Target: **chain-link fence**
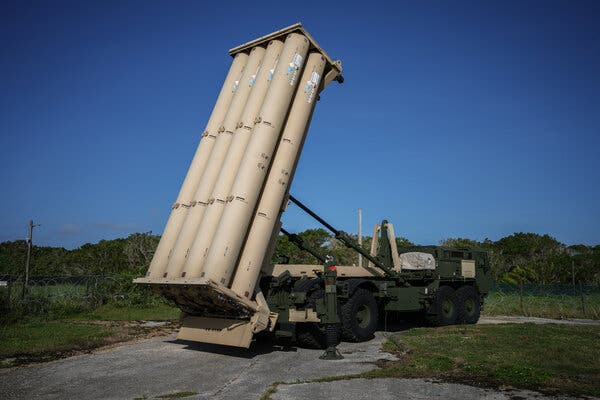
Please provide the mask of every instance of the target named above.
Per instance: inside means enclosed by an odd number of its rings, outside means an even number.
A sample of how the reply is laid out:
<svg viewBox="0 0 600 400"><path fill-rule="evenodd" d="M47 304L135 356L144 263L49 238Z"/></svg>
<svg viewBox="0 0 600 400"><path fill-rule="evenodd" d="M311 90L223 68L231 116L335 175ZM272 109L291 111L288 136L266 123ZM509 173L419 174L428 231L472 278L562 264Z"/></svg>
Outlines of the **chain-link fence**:
<svg viewBox="0 0 600 400"><path fill-rule="evenodd" d="M535 317L560 318L585 318L600 319L600 286L580 285L582 284L568 285L552 284L548 285L524 283L518 284L497 283L493 288L485 302L484 311L487 315L521 315Z"/></svg>
<svg viewBox="0 0 600 400"><path fill-rule="evenodd" d="M130 307L144 307L167 302L163 298L153 294L146 289L132 283L134 276L130 274L118 275L54 276L31 278L25 289L22 276L0 276L0 322L15 321L27 317L59 318L77 314L110 303ZM600 319L600 286L572 285L552 285L526 284L518 285L499 283L494 286L484 305L484 313L488 315L518 315L553 318L587 318Z"/></svg>
<svg viewBox="0 0 600 400"><path fill-rule="evenodd" d="M0 322L12 322L27 317L59 318L77 314L110 303L134 307L149 306L165 301L160 297L152 294L146 289L132 283L134 276L126 274L113 276L100 275L31 277L25 287L23 277L7 276L0 276Z"/></svg>

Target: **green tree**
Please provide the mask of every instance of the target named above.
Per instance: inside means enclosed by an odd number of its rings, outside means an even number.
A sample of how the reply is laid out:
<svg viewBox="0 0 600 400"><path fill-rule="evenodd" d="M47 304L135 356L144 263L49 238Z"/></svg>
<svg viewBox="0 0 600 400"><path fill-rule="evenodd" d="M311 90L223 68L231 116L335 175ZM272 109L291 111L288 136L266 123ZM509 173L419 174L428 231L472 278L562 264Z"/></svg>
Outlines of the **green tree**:
<svg viewBox="0 0 600 400"><path fill-rule="evenodd" d="M272 263L281 263L282 261L286 261L291 264L321 264L318 260L307 252L301 250L293 243L289 239L286 235L280 234L272 258ZM325 256L326 254L326 245L332 237L323 229L308 229L298 234L306 246L311 248Z"/></svg>
<svg viewBox="0 0 600 400"><path fill-rule="evenodd" d="M160 237L151 233L153 232L148 232L146 233L134 233L127 237L125 245L123 249L127 260L127 269L136 272L140 274L145 273L149 266L159 241Z"/></svg>

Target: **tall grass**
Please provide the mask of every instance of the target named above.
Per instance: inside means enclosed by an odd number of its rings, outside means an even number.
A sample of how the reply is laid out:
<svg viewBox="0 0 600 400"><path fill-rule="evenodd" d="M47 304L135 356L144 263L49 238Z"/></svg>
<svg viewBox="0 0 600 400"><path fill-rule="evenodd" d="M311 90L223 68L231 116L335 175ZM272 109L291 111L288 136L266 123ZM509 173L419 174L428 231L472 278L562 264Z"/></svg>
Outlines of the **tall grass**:
<svg viewBox="0 0 600 400"><path fill-rule="evenodd" d="M29 318L45 319L50 320L64 318L91 311L101 306L110 305L114 308L149 308L155 306L169 304L164 298L150 293L147 289L133 284L131 275L127 274L113 277L102 277L95 279L72 283L60 283L56 278L45 281L35 281L24 292L21 284L14 284L10 287L1 289L0 298L0 324L9 324Z"/></svg>
<svg viewBox="0 0 600 400"><path fill-rule="evenodd" d="M559 319L572 318L600 319L600 293L593 293L574 296L562 295L549 296L533 295L524 294L522 300L520 294L508 294L500 292L493 292L486 298L483 313L486 315L518 315L534 317L555 318Z"/></svg>

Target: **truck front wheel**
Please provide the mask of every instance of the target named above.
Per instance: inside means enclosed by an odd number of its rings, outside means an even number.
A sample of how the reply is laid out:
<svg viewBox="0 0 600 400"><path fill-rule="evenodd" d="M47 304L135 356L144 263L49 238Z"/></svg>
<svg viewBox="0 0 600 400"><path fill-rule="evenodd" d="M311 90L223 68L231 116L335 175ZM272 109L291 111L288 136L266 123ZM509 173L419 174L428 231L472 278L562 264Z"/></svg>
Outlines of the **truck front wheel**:
<svg viewBox="0 0 600 400"><path fill-rule="evenodd" d="M307 323L296 323L296 341L301 347L319 349L324 349L327 345L327 339L324 325L312 322ZM324 291L321 287L317 286L307 295L307 307L317 310L317 303L323 301Z"/></svg>
<svg viewBox="0 0 600 400"><path fill-rule="evenodd" d="M342 329L342 336L345 340L350 341L359 342L368 340L372 338L376 329L378 320L378 309L376 301L372 293L365 289L359 288L341 308L340 312Z"/></svg>
<svg viewBox="0 0 600 400"><path fill-rule="evenodd" d="M470 286L463 286L456 291L455 295L456 299L458 324L475 324L478 320L480 316L480 299L478 293L474 287Z"/></svg>
<svg viewBox="0 0 600 400"><path fill-rule="evenodd" d="M296 339L298 344L302 347L316 349L324 349L326 346L326 336L325 331L321 329L317 323L297 323L296 326Z"/></svg>
<svg viewBox="0 0 600 400"><path fill-rule="evenodd" d="M456 298L454 289L448 286L440 286L437 291L436 295L427 313L427 320L434 326L456 325L458 312Z"/></svg>

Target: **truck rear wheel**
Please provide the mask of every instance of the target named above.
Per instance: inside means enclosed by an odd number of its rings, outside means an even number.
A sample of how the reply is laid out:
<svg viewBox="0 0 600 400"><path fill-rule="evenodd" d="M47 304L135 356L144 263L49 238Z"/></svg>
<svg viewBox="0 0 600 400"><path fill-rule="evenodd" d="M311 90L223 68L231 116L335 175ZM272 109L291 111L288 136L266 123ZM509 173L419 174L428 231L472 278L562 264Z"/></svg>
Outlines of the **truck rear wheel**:
<svg viewBox="0 0 600 400"><path fill-rule="evenodd" d="M455 292L450 286L440 286L437 291L435 298L427 313L427 321L435 326L443 326L456 324L458 315Z"/></svg>
<svg viewBox="0 0 600 400"><path fill-rule="evenodd" d="M345 340L350 341L359 342L368 340L372 338L377 326L378 320L378 309L376 301L371 292L365 289L359 288L341 308L341 313L342 336Z"/></svg>
<svg viewBox="0 0 600 400"><path fill-rule="evenodd" d="M457 310L457 319L459 324L475 324L478 320L480 316L480 299L478 293L474 287L470 286L463 286L457 290L455 294Z"/></svg>

